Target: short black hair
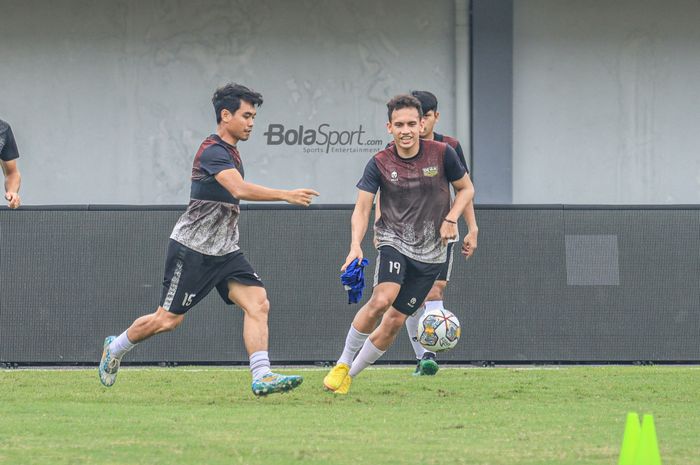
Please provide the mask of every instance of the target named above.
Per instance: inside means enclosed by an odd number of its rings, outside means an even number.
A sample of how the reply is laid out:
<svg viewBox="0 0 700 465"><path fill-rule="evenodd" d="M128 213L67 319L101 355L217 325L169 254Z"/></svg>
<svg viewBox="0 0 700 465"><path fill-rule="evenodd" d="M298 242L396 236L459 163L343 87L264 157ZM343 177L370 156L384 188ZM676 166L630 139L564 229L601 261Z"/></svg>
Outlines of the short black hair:
<svg viewBox="0 0 700 465"><path fill-rule="evenodd" d="M424 115L431 111L437 111L438 105L438 101L435 95L428 91L423 91L415 90L411 92L411 95L419 100L421 104L422 110Z"/></svg>
<svg viewBox="0 0 700 465"><path fill-rule="evenodd" d="M245 101L254 106L258 106L262 105L263 101L262 95L242 85L234 83L230 83L217 89L214 94L212 100L216 115L217 124L221 122L221 112L224 108L233 114L240 108L241 101Z"/></svg>
<svg viewBox="0 0 700 465"><path fill-rule="evenodd" d="M394 97L387 103L388 115L389 121L393 120L392 119L392 113L396 110L406 108L415 108L418 112L421 119L423 115L420 101L416 98L410 95L406 94L402 94Z"/></svg>

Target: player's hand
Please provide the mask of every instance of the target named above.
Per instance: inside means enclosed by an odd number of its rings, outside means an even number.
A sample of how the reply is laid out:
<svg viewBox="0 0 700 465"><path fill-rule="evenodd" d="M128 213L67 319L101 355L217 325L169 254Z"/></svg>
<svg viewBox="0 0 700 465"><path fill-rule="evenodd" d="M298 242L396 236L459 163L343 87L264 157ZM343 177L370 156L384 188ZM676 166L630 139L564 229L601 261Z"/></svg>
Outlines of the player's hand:
<svg viewBox="0 0 700 465"><path fill-rule="evenodd" d="M344 272L349 265L350 265L355 258L360 262L361 262L363 258L363 253L359 245L351 245L350 251L344 263L341 268L341 272Z"/></svg>
<svg viewBox="0 0 700 465"><path fill-rule="evenodd" d="M461 250L462 255L464 255L465 259L469 259L474 253L477 247L478 235L478 229L473 229L475 230L470 230L468 234L464 238Z"/></svg>
<svg viewBox="0 0 700 465"><path fill-rule="evenodd" d="M6 192L5 197L5 198L8 202L8 204L9 208L14 209L18 208L19 207L21 202L19 194L15 192Z"/></svg>
<svg viewBox="0 0 700 465"><path fill-rule="evenodd" d="M457 225L447 221L443 221L440 230L440 235L443 246L446 246L449 241L457 238L458 234L457 233Z"/></svg>
<svg viewBox="0 0 700 465"><path fill-rule="evenodd" d="M306 207L310 205L314 196L319 196L318 192L312 189L302 188L288 191L288 195L286 201L293 205L305 206Z"/></svg>
<svg viewBox="0 0 700 465"><path fill-rule="evenodd" d="M376 235L376 233L373 237L373 244L376 250L378 247L378 239Z"/></svg>

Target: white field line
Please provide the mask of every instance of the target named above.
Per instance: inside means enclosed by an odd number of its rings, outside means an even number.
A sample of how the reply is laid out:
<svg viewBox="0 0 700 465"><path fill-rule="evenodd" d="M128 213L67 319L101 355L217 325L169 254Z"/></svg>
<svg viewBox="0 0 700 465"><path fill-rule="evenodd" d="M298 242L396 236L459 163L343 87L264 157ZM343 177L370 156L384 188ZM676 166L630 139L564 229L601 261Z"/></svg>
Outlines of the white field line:
<svg viewBox="0 0 700 465"><path fill-rule="evenodd" d="M533 371L574 370L584 368L628 367L635 368L631 365L607 365L540 366L509 366L483 367L467 365L457 365L441 366L439 370L501 370L505 369L515 371ZM249 371L249 367L241 366L225 366L204 368L182 365L175 367L159 367L155 366L143 367L122 367L121 370L136 371L147 371L170 370L189 372ZM21 371L63 371L96 370L96 367L20 367L9 369L0 369L0 373L7 373ZM274 369L299 371L303 372L326 371L331 367L315 367L288 365L271 365ZM367 368L371 370L412 370L414 365L381 365ZM683 368L690 370L700 370L700 366L694 365L654 365L654 367Z"/></svg>

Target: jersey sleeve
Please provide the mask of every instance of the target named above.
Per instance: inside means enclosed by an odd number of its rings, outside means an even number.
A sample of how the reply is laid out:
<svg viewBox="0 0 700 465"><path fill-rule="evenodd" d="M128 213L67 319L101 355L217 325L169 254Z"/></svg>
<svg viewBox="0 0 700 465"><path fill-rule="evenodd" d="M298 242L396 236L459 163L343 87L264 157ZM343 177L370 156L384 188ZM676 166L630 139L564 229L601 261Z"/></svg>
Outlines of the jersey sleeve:
<svg viewBox="0 0 700 465"><path fill-rule="evenodd" d="M10 161L19 158L19 154L12 130L9 124L0 121L0 160L5 161Z"/></svg>
<svg viewBox="0 0 700 465"><path fill-rule="evenodd" d="M461 145L458 141L455 150L460 162L465 169L468 174L470 171L465 158Z"/></svg>
<svg viewBox="0 0 700 465"><path fill-rule="evenodd" d="M209 175L213 176L227 169L237 169L228 151L220 145L214 144L204 150L200 157L200 168Z"/></svg>
<svg viewBox="0 0 700 465"><path fill-rule="evenodd" d="M356 187L361 190L376 194L380 187L381 174L378 168L374 156L367 164L364 171L363 175L359 182L357 183Z"/></svg>
<svg viewBox="0 0 700 465"><path fill-rule="evenodd" d="M446 148L444 156L444 168L446 177L449 182L453 182L462 178L467 172L466 168L462 164L455 150L448 145Z"/></svg>

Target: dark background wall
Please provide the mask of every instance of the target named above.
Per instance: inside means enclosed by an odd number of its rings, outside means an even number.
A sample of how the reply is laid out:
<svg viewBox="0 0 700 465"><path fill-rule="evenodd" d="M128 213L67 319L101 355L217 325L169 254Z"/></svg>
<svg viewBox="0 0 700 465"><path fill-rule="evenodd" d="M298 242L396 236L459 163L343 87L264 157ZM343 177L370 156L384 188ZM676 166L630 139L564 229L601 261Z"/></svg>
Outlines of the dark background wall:
<svg viewBox="0 0 700 465"><path fill-rule="evenodd" d="M477 208L480 230L479 250L469 262L457 257L445 303L462 321L463 337L457 347L440 358L452 361L700 361L700 211L697 207L629 209L610 207L481 207ZM183 207L128 210L82 207L69 210L31 208L17 211L0 210L0 362L43 363L89 363L98 361L104 336L122 332L136 317L157 308L168 236ZM339 268L349 245L350 207L245 208L241 220L242 248L266 284L272 305L270 354L274 363L332 361L339 356L348 326L360 305L347 305L347 297L339 282ZM125 360L133 362L243 362L247 359L241 336L241 310L225 306L214 292L188 314L184 324L174 333L159 336L137 347ZM382 360L387 361L411 361L412 351L404 333ZM366 241L364 248L373 271L375 253Z"/></svg>
<svg viewBox="0 0 700 465"><path fill-rule="evenodd" d="M472 41L471 62L471 87L472 161L473 165L472 174L474 181L478 186L478 201L482 203L497 204L519 203L513 196L513 0L472 0L471 5L471 37Z"/></svg>

